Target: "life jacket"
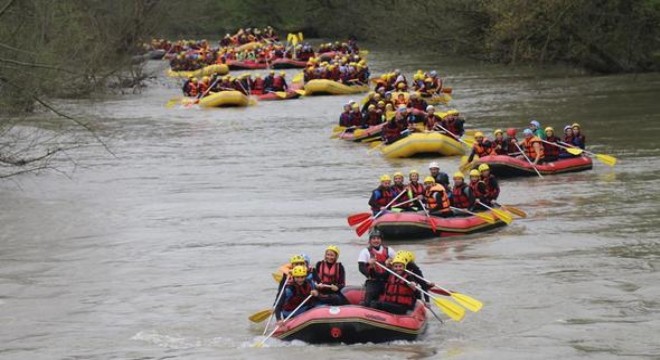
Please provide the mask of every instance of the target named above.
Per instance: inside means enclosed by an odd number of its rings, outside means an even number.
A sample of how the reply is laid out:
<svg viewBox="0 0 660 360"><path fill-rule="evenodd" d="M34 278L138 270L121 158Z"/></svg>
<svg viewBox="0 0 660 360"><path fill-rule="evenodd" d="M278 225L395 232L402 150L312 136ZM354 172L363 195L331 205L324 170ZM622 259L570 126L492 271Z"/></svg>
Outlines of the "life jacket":
<svg viewBox="0 0 660 360"><path fill-rule="evenodd" d="M367 119L367 125L371 126L375 126L380 124L382 121L382 114L377 110L373 110L375 111L369 111Z"/></svg>
<svg viewBox="0 0 660 360"><path fill-rule="evenodd" d="M198 92L198 87L196 83L192 82L190 82L188 92L189 92L189 96L193 96L191 97L197 96Z"/></svg>
<svg viewBox="0 0 660 360"><path fill-rule="evenodd" d="M481 181L483 181L486 185L486 193L485 195L487 200L491 202L495 200L496 200L499 195L500 191L499 185L498 185L494 176L495 175L489 174L489 177L485 179L482 177Z"/></svg>
<svg viewBox="0 0 660 360"><path fill-rule="evenodd" d="M343 112L340 116L339 125L342 126L347 127L351 126L351 119L350 112Z"/></svg>
<svg viewBox="0 0 660 360"><path fill-rule="evenodd" d="M486 191L482 191L480 188L479 184L484 182L480 180L472 181L472 179L469 185L476 199L485 200L487 193L486 194L487 189L487 185L485 188Z"/></svg>
<svg viewBox="0 0 660 360"><path fill-rule="evenodd" d="M254 80L252 88L252 93L258 95L262 95L265 88L265 83L264 79L260 78L258 78Z"/></svg>
<svg viewBox="0 0 660 360"><path fill-rule="evenodd" d="M481 143L477 142L474 143L473 147L475 154L481 158L482 157L489 156L492 151L492 147L490 141L485 140Z"/></svg>
<svg viewBox="0 0 660 360"><path fill-rule="evenodd" d="M284 84L284 78L281 76L276 76L275 78L274 76L272 87L278 91L279 91L283 90Z"/></svg>
<svg viewBox="0 0 660 360"><path fill-rule="evenodd" d="M411 100L409 105L413 108L421 111L425 111L426 109L426 104L424 101L417 99L415 100Z"/></svg>
<svg viewBox="0 0 660 360"><path fill-rule="evenodd" d="M555 159L558 158L560 152L560 148L557 146L551 144L543 143L544 151L544 156ZM560 139L555 136L551 136L553 137L548 137L546 141L552 143L557 143Z"/></svg>
<svg viewBox="0 0 660 360"><path fill-rule="evenodd" d="M470 198L467 193L471 190L468 185L463 183L459 186L454 186L452 193L451 203L453 207L464 209L469 209L472 205Z"/></svg>
<svg viewBox="0 0 660 360"><path fill-rule="evenodd" d="M575 134L572 139L571 144L580 148L583 149L585 148L586 138L585 136L580 133L576 136Z"/></svg>
<svg viewBox="0 0 660 360"><path fill-rule="evenodd" d="M385 288L383 300L384 302L393 303L410 307L414 305L416 301L415 292L406 282L391 274L388 278ZM408 274L401 275L401 277L406 279L408 278Z"/></svg>
<svg viewBox="0 0 660 360"><path fill-rule="evenodd" d="M369 203L372 207L372 211L379 211L385 206L390 203L390 202L394 197L394 191L390 188L384 188L380 186L372 192L374 193L377 191L379 191L381 195L379 199L377 199L373 204L371 198ZM372 197L373 199L373 193Z"/></svg>
<svg viewBox="0 0 660 360"><path fill-rule="evenodd" d="M318 277L321 283L329 285L335 285L339 284L339 264L340 263L336 262L330 265L324 260L320 263Z"/></svg>
<svg viewBox="0 0 660 360"><path fill-rule="evenodd" d="M536 158L537 154L535 149L533 145L534 143L538 143L541 145L540 148L540 159L544 159L543 147L541 142L539 138L535 136L533 136L529 138L525 138L523 141L523 149L527 157L532 161Z"/></svg>
<svg viewBox="0 0 660 360"><path fill-rule="evenodd" d="M397 202L404 202L410 199L408 196L407 189L406 185L401 184L400 186L399 186L395 184L392 186L393 192L393 196L395 197L401 193L406 192L407 193L398 198ZM408 207L413 206L411 205L413 204L409 203L401 206L402 207Z"/></svg>
<svg viewBox="0 0 660 360"><path fill-rule="evenodd" d="M435 125L440 119L436 114L432 114L434 115L427 116L426 123L426 129L430 131L433 130Z"/></svg>
<svg viewBox="0 0 660 360"><path fill-rule="evenodd" d="M390 144L399 139L401 136L399 127L394 123L391 122L384 126L383 129L382 133L386 143ZM391 127L393 123L395 126Z"/></svg>
<svg viewBox="0 0 660 360"><path fill-rule="evenodd" d="M408 191L408 197L411 199L416 197L425 193L424 185L418 182L416 183L410 182L408 185L409 190Z"/></svg>
<svg viewBox="0 0 660 360"><path fill-rule="evenodd" d="M381 253L377 252L373 247L367 247L371 258L373 258L382 265L385 265L385 261L389 258L389 248L381 244ZM368 273L382 274L386 271L383 268L377 265L374 266L368 265Z"/></svg>
<svg viewBox="0 0 660 360"><path fill-rule="evenodd" d="M351 111L349 117L350 115L350 126L354 126L358 127L362 125L362 116L360 112L358 111Z"/></svg>
<svg viewBox="0 0 660 360"><path fill-rule="evenodd" d="M573 136L572 135L568 136L570 135L564 135L563 142L568 144L572 144L573 140Z"/></svg>
<svg viewBox="0 0 660 360"><path fill-rule="evenodd" d="M507 144L505 139L501 139L501 140L496 139L494 140L493 141L493 151L498 155L507 155L508 153L508 144ZM501 148L497 148L498 145Z"/></svg>
<svg viewBox="0 0 660 360"><path fill-rule="evenodd" d="M198 94L203 95L206 91L208 88L208 84L204 82L200 82L197 87Z"/></svg>
<svg viewBox="0 0 660 360"><path fill-rule="evenodd" d="M307 280L303 285L299 285L295 282L286 286L293 290L293 296L286 301L282 306L282 310L287 311L292 311L295 309L310 295L312 288L311 284Z"/></svg>
<svg viewBox="0 0 660 360"><path fill-rule="evenodd" d="M451 212L450 206L451 206L449 198L444 187L439 184L434 184L430 189L426 190L425 195L428 205L429 210L434 209L438 205L435 197L435 193L442 193L441 200L441 207L439 210L440 212L445 213Z"/></svg>
<svg viewBox="0 0 660 360"><path fill-rule="evenodd" d="M508 138L505 139L506 143L506 150L507 154L513 154L519 152L519 150L517 146L516 145L518 142L516 138L515 137L511 138L506 137Z"/></svg>

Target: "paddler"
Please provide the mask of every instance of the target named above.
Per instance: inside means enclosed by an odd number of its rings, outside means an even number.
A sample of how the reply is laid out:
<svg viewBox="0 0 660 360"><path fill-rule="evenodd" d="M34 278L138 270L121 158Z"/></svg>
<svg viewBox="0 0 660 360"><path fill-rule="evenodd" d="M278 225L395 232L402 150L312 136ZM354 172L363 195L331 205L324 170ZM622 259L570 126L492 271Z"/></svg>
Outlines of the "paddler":
<svg viewBox="0 0 660 360"><path fill-rule="evenodd" d="M377 262L383 265L388 266L395 255L395 250L382 244L383 239L380 231L376 229L372 229L369 234L369 246L361 250L358 259L358 266L359 270L367 279L365 282L365 296L362 306L369 306L372 302L377 301L384 288L388 273L382 268L375 263Z"/></svg>
<svg viewBox="0 0 660 360"><path fill-rule="evenodd" d="M472 211L474 207L475 201L475 197L473 192L469 185L465 181L463 172L458 172L454 173L453 177L454 185L452 189L451 204L453 207L470 211ZM460 211L454 211L454 214L458 216L463 216L467 215L467 213Z"/></svg>
<svg viewBox="0 0 660 360"><path fill-rule="evenodd" d="M371 301L370 307L395 314L404 314L414 309L416 302L420 297L420 292L416 288L416 279L411 275L405 272L406 266L406 259L402 256L395 256L392 261L392 269L399 277L387 272L388 276L383 288L382 294L383 296L382 301ZM398 278L400 277L407 280L407 282Z"/></svg>
<svg viewBox="0 0 660 360"><path fill-rule="evenodd" d="M500 189L499 185L495 176L491 174L489 164L480 164L478 168L480 175L480 179L486 186L485 197L484 195L486 205L493 206L494 201L496 201L500 193Z"/></svg>
<svg viewBox="0 0 660 360"><path fill-rule="evenodd" d="M400 193L405 192L405 194L399 197L397 201L399 203L405 202L410 199L408 197L407 187L404 182L405 178L403 173L398 171L393 174L393 184L391 188L393 192L393 197L397 197ZM408 209L414 204L410 203L407 203L397 208L404 210Z"/></svg>
<svg viewBox="0 0 660 360"><path fill-rule="evenodd" d="M406 269L419 277L414 277L415 281L421 286L424 291L429 292L427 291L435 286L435 284L431 282L427 282L421 278L425 277L424 276L422 271L419 266L415 262L415 256L413 252L404 250L397 252L397 256L402 255L406 261ZM430 299L427 294L424 294L424 301L429 303Z"/></svg>
<svg viewBox="0 0 660 360"><path fill-rule="evenodd" d="M449 191L449 178L447 173L440 171L440 167L438 162L433 161L429 165L430 176L434 179L435 183L439 184L445 187L446 190Z"/></svg>
<svg viewBox="0 0 660 360"><path fill-rule="evenodd" d="M581 127L579 123L573 123L572 126L572 134L573 132L572 141L572 145L584 150L586 145L586 137L581 132Z"/></svg>
<svg viewBox="0 0 660 360"><path fill-rule="evenodd" d="M531 120L529 129L532 130L533 134L537 137L541 139L545 140L545 133L541 127L540 121L536 120Z"/></svg>
<svg viewBox="0 0 660 360"><path fill-rule="evenodd" d="M325 249L324 260L318 261L315 267L315 276L316 287L319 292L318 299L320 303L337 306L347 304L348 302L341 292L345 285L345 270L342 264L338 260L340 251L338 247L334 245L330 245Z"/></svg>
<svg viewBox="0 0 660 360"><path fill-rule="evenodd" d="M409 173L408 194L408 198L411 199L418 198L424 194L424 185L418 181L420 176L418 170L411 170ZM419 203L412 203L411 210L418 210L420 207Z"/></svg>
<svg viewBox="0 0 660 360"><path fill-rule="evenodd" d="M372 193L368 203L370 206L374 215L383 210L383 207L390 203L391 200L394 199L394 192L391 187L391 179L389 175L385 174L380 177L380 184Z"/></svg>
<svg viewBox="0 0 660 360"><path fill-rule="evenodd" d="M435 179L431 176L427 176L424 180L425 191L424 196L422 201L426 203L427 210L431 215L443 217L449 217L453 216L453 212L450 208L451 204L445 187L439 184L436 184Z"/></svg>
<svg viewBox="0 0 660 360"><path fill-rule="evenodd" d="M315 285L312 280L307 278L308 272L306 266L296 266L291 271L291 275L293 279L292 283L285 286L283 295L275 308L275 313L277 320L288 317L309 295L316 297L319 295L318 290L315 289ZM314 305L314 301L309 301L299 308L293 316L298 315L312 308Z"/></svg>
<svg viewBox="0 0 660 360"><path fill-rule="evenodd" d="M558 160L561 147L557 146L560 139L556 136L552 127L546 127L545 129L546 139L547 143L543 143L544 151L544 157L546 162L552 162Z"/></svg>
<svg viewBox="0 0 660 360"><path fill-rule="evenodd" d="M473 161L474 157L477 156L480 158L490 155L492 151L492 144L489 140L485 139L483 132L479 131L474 133L475 142L473 146L471 153L468 158L467 162L469 163Z"/></svg>
<svg viewBox="0 0 660 360"><path fill-rule="evenodd" d="M531 129L526 129L523 131L524 139L519 143L526 156L529 160L534 166L543 162L544 158L543 146L541 140L535 135ZM524 159L524 156L519 156Z"/></svg>

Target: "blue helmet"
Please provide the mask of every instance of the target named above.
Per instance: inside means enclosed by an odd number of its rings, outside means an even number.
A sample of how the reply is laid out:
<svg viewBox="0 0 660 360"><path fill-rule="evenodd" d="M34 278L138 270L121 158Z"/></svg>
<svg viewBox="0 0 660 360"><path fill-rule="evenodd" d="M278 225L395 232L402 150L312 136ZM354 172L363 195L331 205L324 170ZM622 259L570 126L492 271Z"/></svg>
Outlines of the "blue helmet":
<svg viewBox="0 0 660 360"><path fill-rule="evenodd" d="M536 120L532 120L530 123L530 124L535 126L535 127L539 128L541 127L540 122Z"/></svg>
<svg viewBox="0 0 660 360"><path fill-rule="evenodd" d="M527 136L533 136L533 131L530 129L525 129L523 132L524 135Z"/></svg>

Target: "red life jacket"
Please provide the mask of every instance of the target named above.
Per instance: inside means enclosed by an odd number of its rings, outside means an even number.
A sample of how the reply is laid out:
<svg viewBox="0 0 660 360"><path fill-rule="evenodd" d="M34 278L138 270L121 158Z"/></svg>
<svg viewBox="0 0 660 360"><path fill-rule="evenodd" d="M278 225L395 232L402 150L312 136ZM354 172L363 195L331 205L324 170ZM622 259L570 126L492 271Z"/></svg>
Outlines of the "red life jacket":
<svg viewBox="0 0 660 360"><path fill-rule="evenodd" d="M410 199L414 198L420 195L423 195L425 191L423 184L419 183L414 183L410 182L408 185L409 189L409 194L408 194Z"/></svg>
<svg viewBox="0 0 660 360"><path fill-rule="evenodd" d="M470 201L470 197L465 193L469 188L467 184L463 183L459 186L454 186L452 192L452 196L451 200L452 206L463 209L468 209L472 205Z"/></svg>
<svg viewBox="0 0 660 360"><path fill-rule="evenodd" d="M485 180L482 176L481 182L482 180L486 185L486 198L491 201L492 201L496 200L499 195L500 191L499 185L495 187L495 179L494 175L490 174L489 173L489 177Z"/></svg>
<svg viewBox="0 0 660 360"><path fill-rule="evenodd" d="M492 151L492 147L489 145L491 145L489 141L484 140L482 143L476 142L474 143L473 147L475 154L481 158L490 155Z"/></svg>
<svg viewBox="0 0 660 360"><path fill-rule="evenodd" d="M441 205L440 212L447 213L451 212L450 206L451 206L450 202L445 189L443 185L436 184L426 191L425 196L427 200L429 210L434 209L438 205L435 196L436 193L441 193Z"/></svg>
<svg viewBox="0 0 660 360"><path fill-rule="evenodd" d="M500 140L496 139L494 140L493 141L493 151L498 155L507 155L508 153L508 145L504 139ZM498 144L500 148L497 148Z"/></svg>
<svg viewBox="0 0 660 360"><path fill-rule="evenodd" d="M409 287L407 283L395 276L391 274L388 278L385 288L383 301L402 305L412 307L416 300L415 291ZM400 276L402 277L408 279L408 274L404 274Z"/></svg>
<svg viewBox="0 0 660 360"><path fill-rule="evenodd" d="M277 90L283 90L284 82L284 81L283 77L279 76L275 76L273 80L272 87Z"/></svg>
<svg viewBox="0 0 660 360"><path fill-rule="evenodd" d="M401 137L400 130L398 126L393 127L389 124L388 124L383 127L383 131L382 132L385 139L387 143L391 143L397 140Z"/></svg>
<svg viewBox="0 0 660 360"><path fill-rule="evenodd" d="M551 157L556 159L559 156L560 148L557 146L545 143L543 143L544 151L544 156ZM547 138L546 141L552 143L556 143L560 140L556 136L552 136Z"/></svg>
<svg viewBox="0 0 660 360"><path fill-rule="evenodd" d="M330 265L324 260L320 263L318 277L321 283L329 285L339 285L339 264L340 263L336 262Z"/></svg>
<svg viewBox="0 0 660 360"><path fill-rule="evenodd" d="M205 82L200 82L197 87L197 89L198 93L203 95L206 91L208 88L208 84L204 83Z"/></svg>
<svg viewBox="0 0 660 360"><path fill-rule="evenodd" d="M301 286L295 282L287 286L293 290L293 296L286 301L282 306L282 310L287 311L292 311L306 299L310 294L312 289L311 284L307 281Z"/></svg>
<svg viewBox="0 0 660 360"><path fill-rule="evenodd" d="M263 94L265 82L264 79L260 78L256 78L258 79L255 79L253 84L252 91L253 94L259 95Z"/></svg>
<svg viewBox="0 0 660 360"><path fill-rule="evenodd" d="M469 185L476 199L481 199L485 198L486 194L485 192L479 190L479 183L484 183L480 180L474 181L471 180L470 184Z"/></svg>
<svg viewBox="0 0 660 360"><path fill-rule="evenodd" d="M371 257L375 259L379 264L385 265L385 261L389 258L389 250L387 246L381 245L381 251L379 254L371 245L368 249ZM383 274L385 271L383 268L377 265L373 266L369 265L368 268L369 273Z"/></svg>
<svg viewBox="0 0 660 360"><path fill-rule="evenodd" d="M192 82L190 82L189 87L189 96L197 96L198 92L198 87L196 83Z"/></svg>
<svg viewBox="0 0 660 360"><path fill-rule="evenodd" d="M391 188L387 188L385 189L381 187L379 187L380 193L381 191L381 196L376 202L381 208L385 206L390 203L390 201L395 197L394 192Z"/></svg>
<svg viewBox="0 0 660 360"><path fill-rule="evenodd" d="M443 127L453 134L459 136L461 136L460 132L457 125L455 116L449 116L444 119L443 123Z"/></svg>
<svg viewBox="0 0 660 360"><path fill-rule="evenodd" d="M504 140L507 142L507 146L506 148L507 154L511 154L516 153L520 151L516 145L518 141L517 140L514 136L513 138L508 138Z"/></svg>
<svg viewBox="0 0 660 360"><path fill-rule="evenodd" d="M368 111L367 125L371 126L375 126L380 124L382 121L382 114L377 110L373 111Z"/></svg>
<svg viewBox="0 0 660 360"><path fill-rule="evenodd" d="M400 196L397 202L404 202L409 199L407 192L406 186L402 184L399 186L395 184L392 187L394 193L393 196L395 197L402 192L406 192L407 193L401 196ZM413 204L409 203L407 204L402 205L402 207L409 207Z"/></svg>
<svg viewBox="0 0 660 360"><path fill-rule="evenodd" d="M435 114L431 115L433 116L427 116L426 123L426 129L430 131L433 130L436 123L440 118Z"/></svg>
<svg viewBox="0 0 660 360"><path fill-rule="evenodd" d="M350 125L353 126L358 127L362 125L362 116L360 112L358 111L352 111L350 114Z"/></svg>

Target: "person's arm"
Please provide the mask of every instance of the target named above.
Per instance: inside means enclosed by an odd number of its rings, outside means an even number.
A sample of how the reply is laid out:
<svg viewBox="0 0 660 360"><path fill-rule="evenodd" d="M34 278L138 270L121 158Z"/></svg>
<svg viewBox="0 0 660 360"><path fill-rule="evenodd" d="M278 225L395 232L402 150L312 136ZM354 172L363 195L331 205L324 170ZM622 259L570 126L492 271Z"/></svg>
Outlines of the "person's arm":
<svg viewBox="0 0 660 360"><path fill-rule="evenodd" d="M275 305L275 310L274 310L277 321L281 320L281 314L283 305L287 302L292 295L293 294L292 290L288 287L287 287L283 290L284 292L283 296L280 297L280 301Z"/></svg>
<svg viewBox="0 0 660 360"><path fill-rule="evenodd" d="M534 142L532 146L534 147L536 154L536 156L533 162L534 165L537 165L540 158L542 149L540 144L538 143L540 142Z"/></svg>
<svg viewBox="0 0 660 360"><path fill-rule="evenodd" d="M336 283L337 289L337 291L341 291L345 286L345 270L343 266L343 264L339 263L337 265L338 267L337 272L338 270L337 285Z"/></svg>
<svg viewBox="0 0 660 360"><path fill-rule="evenodd" d="M474 145L472 149L472 150L468 158L467 163L468 163L472 162L476 153L475 150Z"/></svg>
<svg viewBox="0 0 660 360"><path fill-rule="evenodd" d="M500 188L497 180L493 177L492 176L490 180L491 184L491 194L490 194L492 199L495 200L497 199L500 193Z"/></svg>
<svg viewBox="0 0 660 360"><path fill-rule="evenodd" d="M358 262L358 268L360 273L362 273L365 277L369 278L370 276L368 267L368 263L362 262Z"/></svg>
<svg viewBox="0 0 660 360"><path fill-rule="evenodd" d="M368 203L368 205L372 207L372 208L376 208L380 210L380 206L376 202L380 199L381 195L380 191L376 190L374 191L373 191Z"/></svg>

